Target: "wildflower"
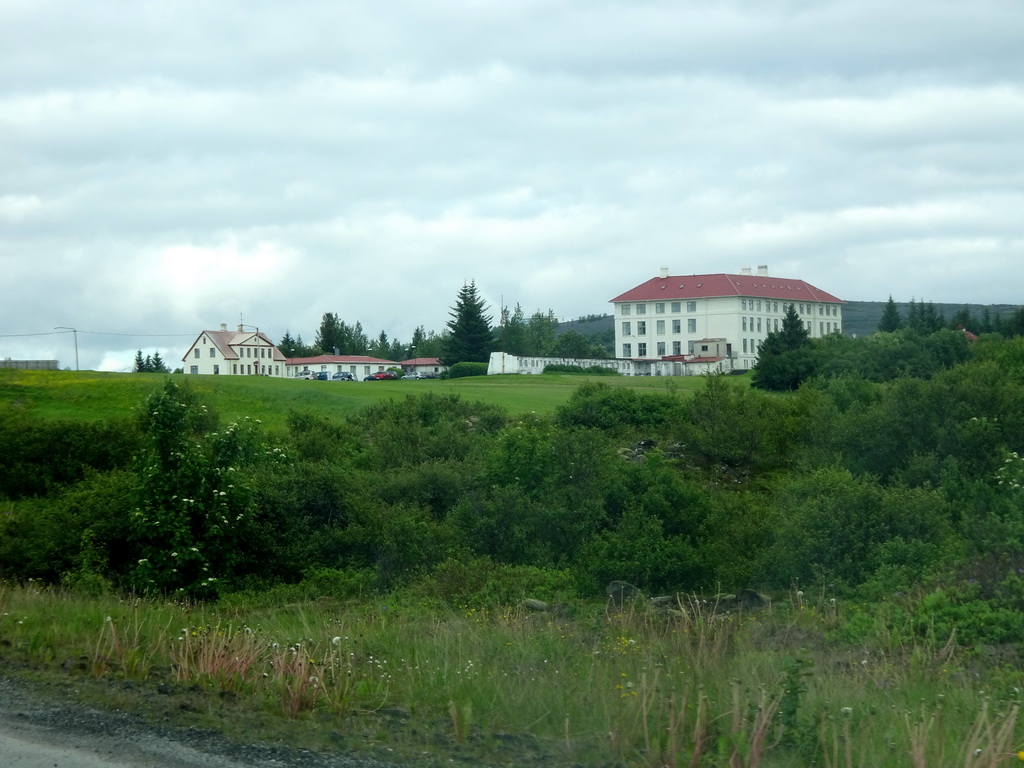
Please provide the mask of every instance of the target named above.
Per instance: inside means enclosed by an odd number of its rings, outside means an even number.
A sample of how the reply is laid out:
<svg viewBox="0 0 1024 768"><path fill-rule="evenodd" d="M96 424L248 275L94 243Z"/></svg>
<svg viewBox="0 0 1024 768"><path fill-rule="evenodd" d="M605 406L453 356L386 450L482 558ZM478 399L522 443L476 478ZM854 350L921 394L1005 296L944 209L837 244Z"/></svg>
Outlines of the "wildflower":
<svg viewBox="0 0 1024 768"><path fill-rule="evenodd" d="M852 716L853 711L851 707L846 706L841 708L840 712L842 716L848 718Z"/></svg>
<svg viewBox="0 0 1024 768"><path fill-rule="evenodd" d="M335 636L331 641L332 645L333 645L337 646L340 642L341 641L341 637L339 636Z"/></svg>

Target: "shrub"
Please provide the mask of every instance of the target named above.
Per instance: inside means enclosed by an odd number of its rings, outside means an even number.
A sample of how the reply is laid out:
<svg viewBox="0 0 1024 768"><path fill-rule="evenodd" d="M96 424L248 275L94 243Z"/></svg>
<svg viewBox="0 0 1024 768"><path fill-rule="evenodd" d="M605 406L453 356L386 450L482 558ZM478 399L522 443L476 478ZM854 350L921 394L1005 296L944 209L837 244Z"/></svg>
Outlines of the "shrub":
<svg viewBox="0 0 1024 768"><path fill-rule="evenodd" d="M478 362L460 362L451 366L447 372L447 378L457 378L475 376L483 376L487 375L488 363Z"/></svg>

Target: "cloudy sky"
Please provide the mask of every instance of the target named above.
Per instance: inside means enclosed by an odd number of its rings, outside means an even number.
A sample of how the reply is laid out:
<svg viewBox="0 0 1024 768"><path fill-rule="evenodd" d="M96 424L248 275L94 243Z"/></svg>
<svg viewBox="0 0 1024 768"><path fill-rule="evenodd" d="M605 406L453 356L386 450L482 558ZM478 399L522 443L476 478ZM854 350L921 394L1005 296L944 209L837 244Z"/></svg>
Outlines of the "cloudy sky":
<svg viewBox="0 0 1024 768"><path fill-rule="evenodd" d="M513 0L88 0L1 0L0 5L0 357L55 359L74 367L73 337L56 326L77 328L81 368L123 370L141 347L176 364L199 330L244 322L277 339L287 330L312 342L324 311L405 341L417 325L440 332L463 282L474 280L497 318L501 303L570 318L609 311L607 300L668 268L672 274L731 272L764 264L773 275L803 279L846 300L1021 303L1024 297L1024 4L1018 0Z"/></svg>

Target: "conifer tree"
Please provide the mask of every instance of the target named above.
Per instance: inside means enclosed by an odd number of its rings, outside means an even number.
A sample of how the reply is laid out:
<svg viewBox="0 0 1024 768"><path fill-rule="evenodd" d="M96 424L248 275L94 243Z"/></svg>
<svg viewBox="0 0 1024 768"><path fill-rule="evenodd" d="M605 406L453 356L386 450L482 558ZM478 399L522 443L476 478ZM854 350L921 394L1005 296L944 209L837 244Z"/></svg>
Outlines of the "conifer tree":
<svg viewBox="0 0 1024 768"><path fill-rule="evenodd" d="M878 327L878 330L882 332L893 332L903 327L903 319L891 295L890 295Z"/></svg>
<svg viewBox="0 0 1024 768"><path fill-rule="evenodd" d="M443 345L442 363L449 367L460 362L487 362L493 347L493 335L491 327L491 318L485 314L485 305L476 288L475 281L471 282L463 286L458 295L456 303L451 312L451 319L446 325L450 332Z"/></svg>

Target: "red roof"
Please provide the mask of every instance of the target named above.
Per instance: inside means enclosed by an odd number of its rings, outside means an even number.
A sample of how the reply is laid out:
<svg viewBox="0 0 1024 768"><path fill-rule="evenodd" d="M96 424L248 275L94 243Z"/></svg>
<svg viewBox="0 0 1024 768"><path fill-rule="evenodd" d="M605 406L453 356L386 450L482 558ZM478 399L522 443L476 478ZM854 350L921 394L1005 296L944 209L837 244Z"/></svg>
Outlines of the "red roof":
<svg viewBox="0 0 1024 768"><path fill-rule="evenodd" d="M406 366L439 366L440 364L439 358L433 357L429 358L423 357L425 358L414 358L401 361L401 365Z"/></svg>
<svg viewBox="0 0 1024 768"><path fill-rule="evenodd" d="M289 358L285 361L287 365L337 364L379 364L395 366L399 365L394 361L386 360L368 356L352 355L318 355L320 356L301 358Z"/></svg>
<svg viewBox="0 0 1024 768"><path fill-rule="evenodd" d="M762 275L707 274L680 276L656 277L610 300L612 302L650 301L724 297L732 296L819 302L842 303L842 300L801 280Z"/></svg>

